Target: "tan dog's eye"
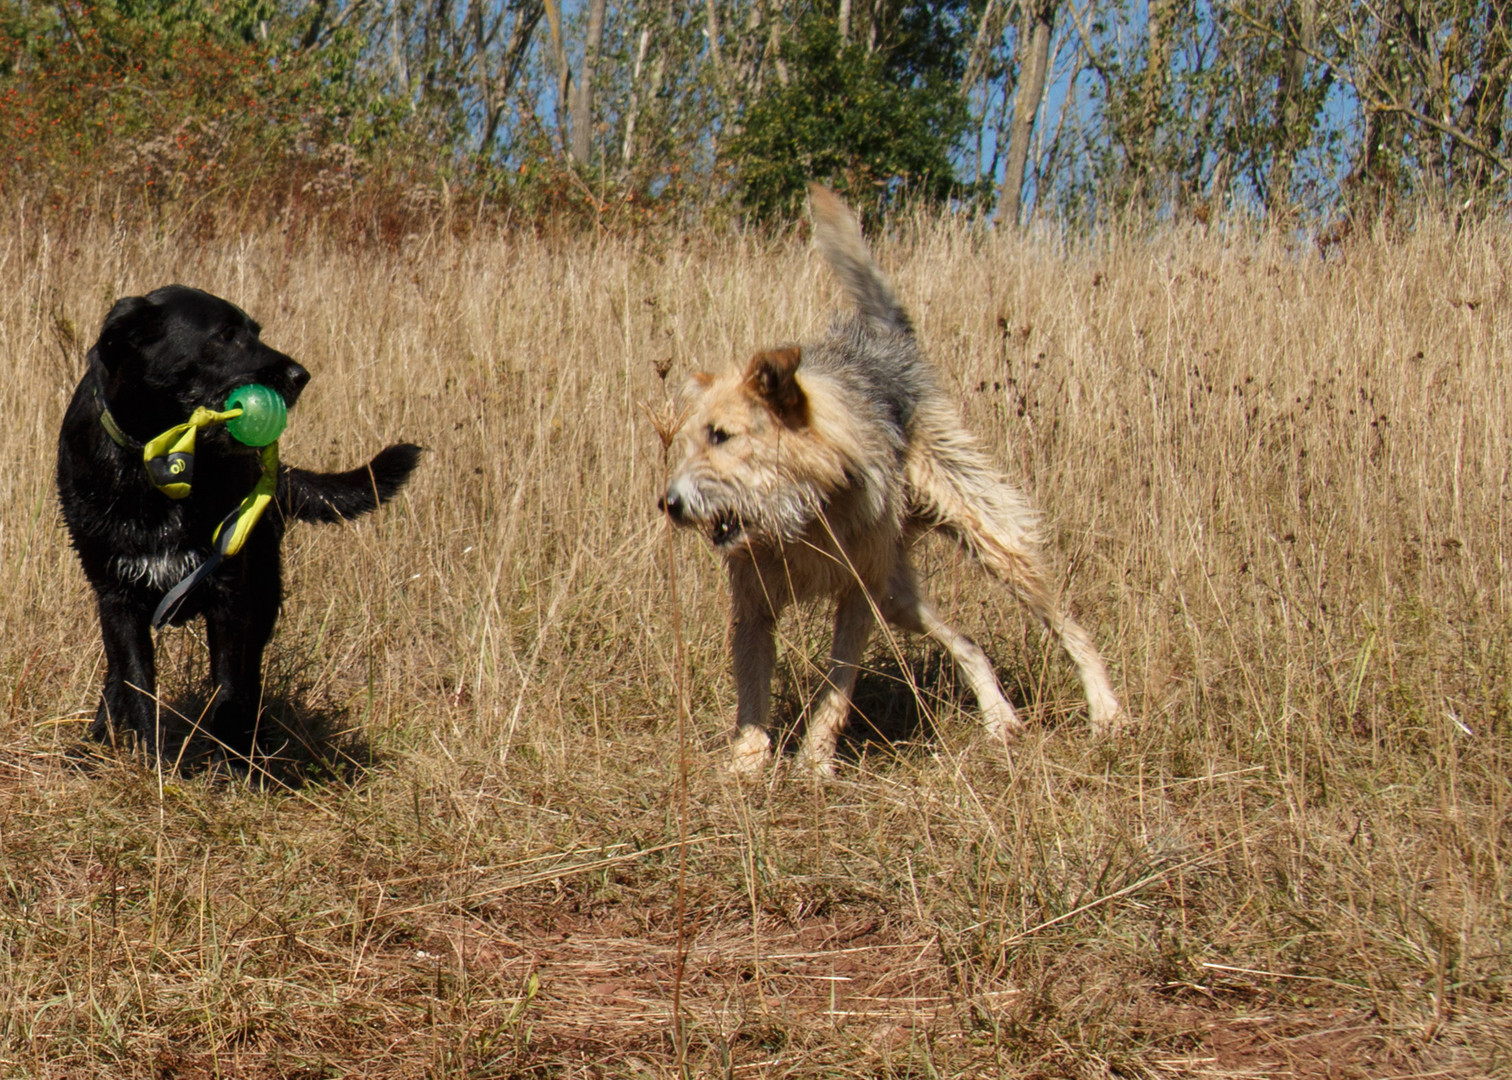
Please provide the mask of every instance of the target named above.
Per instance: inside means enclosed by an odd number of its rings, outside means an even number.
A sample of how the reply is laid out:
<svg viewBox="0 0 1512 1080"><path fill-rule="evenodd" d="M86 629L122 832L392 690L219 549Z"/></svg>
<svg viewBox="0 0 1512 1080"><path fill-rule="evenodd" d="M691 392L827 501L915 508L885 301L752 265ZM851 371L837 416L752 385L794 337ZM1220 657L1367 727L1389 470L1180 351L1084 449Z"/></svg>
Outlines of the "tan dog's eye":
<svg viewBox="0 0 1512 1080"><path fill-rule="evenodd" d="M732 437L731 433L710 424L707 429L708 439L710 445L718 446L726 442Z"/></svg>

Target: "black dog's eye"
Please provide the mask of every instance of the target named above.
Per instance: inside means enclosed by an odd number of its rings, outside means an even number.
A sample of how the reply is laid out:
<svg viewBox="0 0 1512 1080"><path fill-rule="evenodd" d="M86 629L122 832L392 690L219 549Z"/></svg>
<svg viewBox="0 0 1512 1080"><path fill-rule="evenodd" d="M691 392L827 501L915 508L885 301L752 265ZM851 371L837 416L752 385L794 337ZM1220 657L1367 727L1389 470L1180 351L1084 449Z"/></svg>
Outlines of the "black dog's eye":
<svg viewBox="0 0 1512 1080"><path fill-rule="evenodd" d="M720 428L710 425L707 430L709 443L716 446L720 445L728 441L731 437L730 433Z"/></svg>
<svg viewBox="0 0 1512 1080"><path fill-rule="evenodd" d="M232 343L236 340L238 333L238 328L229 325L222 328L218 336L224 343Z"/></svg>

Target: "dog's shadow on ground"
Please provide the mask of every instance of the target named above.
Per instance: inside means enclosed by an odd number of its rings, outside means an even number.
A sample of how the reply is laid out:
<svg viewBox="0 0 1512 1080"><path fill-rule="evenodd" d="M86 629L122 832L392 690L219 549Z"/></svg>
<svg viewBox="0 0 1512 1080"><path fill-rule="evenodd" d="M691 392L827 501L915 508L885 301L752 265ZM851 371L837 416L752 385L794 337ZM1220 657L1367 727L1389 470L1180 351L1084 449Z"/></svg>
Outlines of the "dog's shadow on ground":
<svg viewBox="0 0 1512 1080"><path fill-rule="evenodd" d="M371 742L364 733L360 711L334 701L301 677L295 664L272 669L266 675L255 749L250 757L228 752L202 728L212 699L204 689L204 671L169 675L161 708L163 768L182 777L202 777L248 784L268 790L296 790L311 784L353 782L378 763ZM131 755L130 736L117 735L104 745L89 741L74 757L77 766L88 771L103 759Z"/></svg>
<svg viewBox="0 0 1512 1080"><path fill-rule="evenodd" d="M976 705L969 688L961 681L949 655L942 650L923 648L869 655L854 692L849 722L835 751L840 760L854 762L871 753L902 754L937 741L940 723L964 712L973 715ZM795 753L803 738L808 713L820 688L820 672L811 672L801 679L790 668L779 666L779 685L774 700L774 718L778 730L785 732L784 751Z"/></svg>
<svg viewBox="0 0 1512 1080"><path fill-rule="evenodd" d="M870 653L854 690L849 722L836 747L837 759L854 763L870 754L905 755L939 744L943 728L952 728L962 720L973 733L980 730L981 716L976 699L946 651L922 645L901 652ZM787 665L779 665L778 687L774 699L773 717L777 731L783 731L782 752L793 755L800 748L808 716L820 688L821 672L810 670L800 675ZM1054 726L1061 718L1042 714L1055 699L1057 688L1028 681L1011 665L993 660L1000 686L1021 717Z"/></svg>

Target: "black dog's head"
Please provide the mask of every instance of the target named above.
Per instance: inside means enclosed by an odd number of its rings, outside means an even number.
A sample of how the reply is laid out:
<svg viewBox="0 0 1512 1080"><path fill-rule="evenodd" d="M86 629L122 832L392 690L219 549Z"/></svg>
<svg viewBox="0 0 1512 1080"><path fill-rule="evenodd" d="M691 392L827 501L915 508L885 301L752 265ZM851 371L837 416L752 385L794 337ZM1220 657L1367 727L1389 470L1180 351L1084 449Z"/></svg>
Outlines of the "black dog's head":
<svg viewBox="0 0 1512 1080"><path fill-rule="evenodd" d="M197 406L221 410L230 391L249 383L261 383L278 392L292 407L310 376L303 366L259 340L260 326L236 305L206 292L179 284L154 290L146 296L119 299L108 314L90 357L103 367L106 400L117 422L130 434L143 441L187 419Z"/></svg>

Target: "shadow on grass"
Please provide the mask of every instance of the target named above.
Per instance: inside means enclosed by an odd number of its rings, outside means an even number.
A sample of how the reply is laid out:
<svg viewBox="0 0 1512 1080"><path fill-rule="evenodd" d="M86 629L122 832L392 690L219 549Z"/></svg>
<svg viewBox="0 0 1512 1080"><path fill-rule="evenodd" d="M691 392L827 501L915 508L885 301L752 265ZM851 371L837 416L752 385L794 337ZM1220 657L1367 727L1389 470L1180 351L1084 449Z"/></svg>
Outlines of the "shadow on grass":
<svg viewBox="0 0 1512 1080"><path fill-rule="evenodd" d="M974 724L980 723L976 700L945 650L917 647L902 652L873 653L867 659L854 691L850 719L835 752L841 760L854 762L869 753L903 754L939 740L942 719L947 726L960 717ZM822 673L817 671L794 672L788 665L780 665L772 719L783 734L783 752L795 754L801 742L807 719L820 688ZM1035 703L1023 699L1021 681L1007 678L1008 672L998 667L1004 691L1022 715L1033 715Z"/></svg>
<svg viewBox="0 0 1512 1080"><path fill-rule="evenodd" d="M250 758L228 751L204 730L211 702L204 671L168 679L161 708L163 770L184 777L204 777L248 784L266 790L297 790L312 784L351 784L380 762L362 727L362 713L335 701L314 685L315 661L283 655L266 670L255 747ZM116 731L101 742L84 740L65 755L70 765L86 773L135 754L133 735Z"/></svg>

